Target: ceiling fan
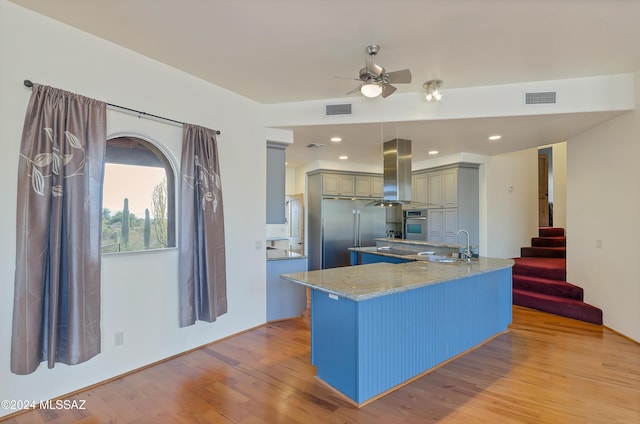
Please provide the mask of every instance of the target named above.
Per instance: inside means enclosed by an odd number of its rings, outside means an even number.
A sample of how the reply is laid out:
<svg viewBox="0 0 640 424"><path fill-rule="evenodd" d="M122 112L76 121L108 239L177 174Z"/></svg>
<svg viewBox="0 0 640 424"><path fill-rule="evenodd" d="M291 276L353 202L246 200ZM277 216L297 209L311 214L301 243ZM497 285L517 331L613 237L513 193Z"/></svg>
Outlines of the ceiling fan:
<svg viewBox="0 0 640 424"><path fill-rule="evenodd" d="M411 73L409 69L405 69L391 72L387 72L384 68L378 65L374 62L374 58L380 49L380 45L372 44L366 48L366 52L370 56L369 60L365 62L365 67L360 69L358 80L362 82L359 86L345 94L349 95L360 91L365 97L376 97L381 94L384 99L393 93L398 89L390 84L411 83Z"/></svg>

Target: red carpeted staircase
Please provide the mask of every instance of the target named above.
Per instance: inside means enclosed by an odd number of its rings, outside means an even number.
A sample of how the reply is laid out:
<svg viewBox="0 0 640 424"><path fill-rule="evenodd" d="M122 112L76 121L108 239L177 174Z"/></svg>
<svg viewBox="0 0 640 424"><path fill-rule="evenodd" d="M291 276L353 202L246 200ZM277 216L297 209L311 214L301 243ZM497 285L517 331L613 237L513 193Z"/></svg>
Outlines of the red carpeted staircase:
<svg viewBox="0 0 640 424"><path fill-rule="evenodd" d="M532 238L531 247L521 247L521 258L514 258L515 262L513 269L513 304L572 318L596 324L602 324L602 310L583 302L583 289L570 283L566 282L566 239L563 228L541 227L539 231L539 237Z"/></svg>

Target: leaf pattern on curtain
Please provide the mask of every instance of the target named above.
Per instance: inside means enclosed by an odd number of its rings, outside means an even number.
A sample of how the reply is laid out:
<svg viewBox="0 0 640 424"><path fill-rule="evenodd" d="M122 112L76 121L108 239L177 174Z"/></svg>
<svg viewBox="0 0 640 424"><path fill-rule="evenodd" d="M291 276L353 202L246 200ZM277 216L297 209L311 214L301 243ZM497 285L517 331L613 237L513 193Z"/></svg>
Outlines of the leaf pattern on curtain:
<svg viewBox="0 0 640 424"><path fill-rule="evenodd" d="M50 152L39 153L32 159L22 154L20 156L31 165L31 173L27 175L31 176L32 187L35 193L41 196L45 196L45 179L49 178L53 175L59 176L63 168L71 163L74 157L74 153L61 155L60 150L56 145L52 128L43 128L50 143L50 146L45 146ZM68 178L84 174L85 162L85 150L77 136L68 131L64 131L65 139L72 148L80 150L82 157L74 170L65 172L66 179ZM63 192L63 187L60 183L51 186L52 195L56 197L62 196ZM51 174L45 174L46 170L49 165Z"/></svg>
<svg viewBox="0 0 640 424"><path fill-rule="evenodd" d="M16 374L33 373L44 360L51 369L57 362L72 365L86 361L100 352L100 252L102 193L102 175L106 142L106 104L101 102L51 87L34 84L24 123L19 160L17 197L16 247L16 263L12 335L11 342L11 371Z"/></svg>
<svg viewBox="0 0 640 424"><path fill-rule="evenodd" d="M197 320L212 322L219 316L227 312L225 249L223 207L216 134L214 130L184 123L181 168L179 240L179 279L180 327L196 324Z"/></svg>
<svg viewBox="0 0 640 424"><path fill-rule="evenodd" d="M201 208L205 211L208 203L211 203L214 215L217 211L218 203L218 197L221 196L221 187L220 178L217 172L213 169L209 169L206 167L201 165L197 153L194 157L194 164L195 168L192 175L182 174L182 177L185 185L194 190L199 190L201 199Z"/></svg>

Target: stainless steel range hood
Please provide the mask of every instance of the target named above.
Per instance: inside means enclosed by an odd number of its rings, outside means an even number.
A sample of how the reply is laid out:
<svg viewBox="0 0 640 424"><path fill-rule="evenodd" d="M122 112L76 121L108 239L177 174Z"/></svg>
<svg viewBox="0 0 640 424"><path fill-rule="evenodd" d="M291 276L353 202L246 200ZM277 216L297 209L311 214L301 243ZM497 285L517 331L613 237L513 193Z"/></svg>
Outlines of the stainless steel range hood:
<svg viewBox="0 0 640 424"><path fill-rule="evenodd" d="M412 194L411 175L412 171L411 144L410 140L396 138L383 143L383 166L384 196L382 201L376 201L368 204L372 206L391 206L407 204L411 203Z"/></svg>

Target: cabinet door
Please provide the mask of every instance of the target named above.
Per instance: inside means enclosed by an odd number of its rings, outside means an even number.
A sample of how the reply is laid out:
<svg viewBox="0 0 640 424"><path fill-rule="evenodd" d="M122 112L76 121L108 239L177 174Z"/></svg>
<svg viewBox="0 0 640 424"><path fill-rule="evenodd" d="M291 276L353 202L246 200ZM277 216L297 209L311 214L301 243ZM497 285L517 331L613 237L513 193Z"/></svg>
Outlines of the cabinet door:
<svg viewBox="0 0 640 424"><path fill-rule="evenodd" d="M442 172L433 172L428 174L428 202L430 208L443 208L443 187Z"/></svg>
<svg viewBox="0 0 640 424"><path fill-rule="evenodd" d="M412 191L413 201L424 203L428 203L428 197L427 174L418 174L413 176L412 177Z"/></svg>
<svg viewBox="0 0 640 424"><path fill-rule="evenodd" d="M324 195L332 195L337 196L339 193L339 181L337 175L323 174L322 177L322 191Z"/></svg>
<svg viewBox="0 0 640 424"><path fill-rule="evenodd" d="M457 169L452 169L443 171L442 175L443 185L443 207L450 208L457 207L458 193L458 173Z"/></svg>
<svg viewBox="0 0 640 424"><path fill-rule="evenodd" d="M339 175L339 191L338 195L343 196L355 196L355 182L353 176Z"/></svg>
<svg viewBox="0 0 640 424"><path fill-rule="evenodd" d="M359 176L355 178L355 195L359 197L370 197L372 192L372 184L371 177Z"/></svg>
<svg viewBox="0 0 640 424"><path fill-rule="evenodd" d="M371 177L371 197L380 198L384 197L384 182L382 177Z"/></svg>
<svg viewBox="0 0 640 424"><path fill-rule="evenodd" d="M285 165L285 148L276 143L267 146L266 153L267 166L266 167L266 224L285 224L285 180L286 176Z"/></svg>
<svg viewBox="0 0 640 424"><path fill-rule="evenodd" d="M323 174L322 177L323 191L323 195L336 196L355 196L355 188L354 177L352 176L336 174Z"/></svg>
<svg viewBox="0 0 640 424"><path fill-rule="evenodd" d="M457 208L451 208L442 210L443 218L443 242L449 244L462 244L458 242L458 237L457 233L458 229L458 212Z"/></svg>
<svg viewBox="0 0 640 424"><path fill-rule="evenodd" d="M433 242L437 242L442 243L444 239L443 224L443 211L440 209L428 210L428 217L427 221L428 227L428 235L427 240Z"/></svg>
<svg viewBox="0 0 640 424"><path fill-rule="evenodd" d="M402 210L401 206L398 205L385 208L386 212L386 222L389 223L402 223Z"/></svg>

